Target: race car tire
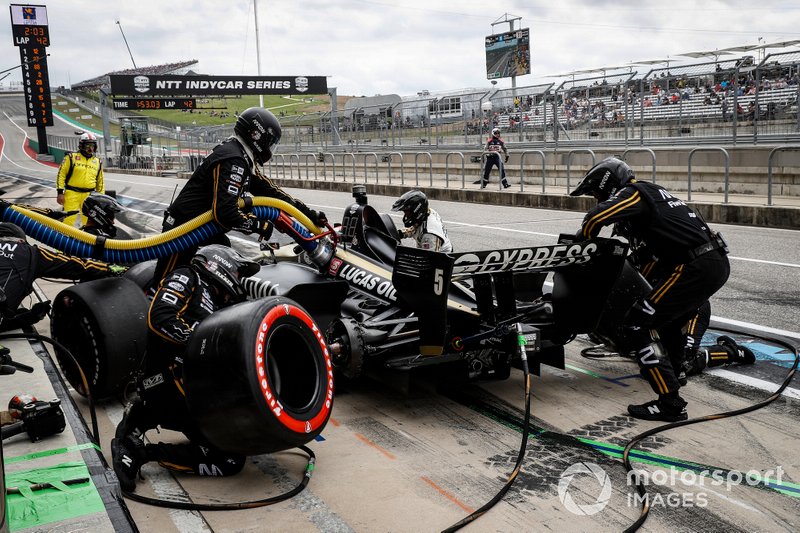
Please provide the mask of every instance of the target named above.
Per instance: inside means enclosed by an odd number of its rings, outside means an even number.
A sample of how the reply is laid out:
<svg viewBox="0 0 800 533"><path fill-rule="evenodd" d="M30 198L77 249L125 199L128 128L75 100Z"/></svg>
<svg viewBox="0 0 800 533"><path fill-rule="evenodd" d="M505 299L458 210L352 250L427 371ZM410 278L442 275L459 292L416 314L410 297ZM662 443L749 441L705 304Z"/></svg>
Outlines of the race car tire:
<svg viewBox="0 0 800 533"><path fill-rule="evenodd" d="M134 372L143 358L146 345L147 331L146 318L148 303L139 286L132 281L122 278L107 278L78 284L63 290L54 299L50 334L74 356L87 379L90 392L95 400L110 397L121 391L131 380ZM56 349L55 354L64 376L77 392L83 396L88 396L79 372L71 358L60 349Z"/></svg>
<svg viewBox="0 0 800 533"><path fill-rule="evenodd" d="M330 417L333 401L333 367L323 334L308 313L293 300L280 296L241 303L215 312L198 325L190 339L184 359L183 384L190 415L199 429L212 445L225 451L249 455L271 453L303 445L321 433Z"/></svg>

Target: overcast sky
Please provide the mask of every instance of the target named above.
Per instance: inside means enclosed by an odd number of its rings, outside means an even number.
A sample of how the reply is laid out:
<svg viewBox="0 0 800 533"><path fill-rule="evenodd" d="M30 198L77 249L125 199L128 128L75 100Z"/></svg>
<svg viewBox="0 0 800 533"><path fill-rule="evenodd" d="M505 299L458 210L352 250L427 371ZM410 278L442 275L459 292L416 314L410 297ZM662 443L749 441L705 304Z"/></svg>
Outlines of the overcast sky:
<svg viewBox="0 0 800 533"><path fill-rule="evenodd" d="M673 58L682 53L800 39L800 2L761 0L737 1L704 0L634 1L580 0L463 0L457 1L405 0L258 0L262 75L326 75L329 87L337 87L339 95L412 94L424 89L432 91L490 86L486 78L484 36L509 30L508 23L492 24L510 14L531 30L532 74L517 78L518 87L554 81L546 76L588 68L623 65L634 61ZM136 64L140 67L197 58L199 72L212 75L257 75L253 0L141 0L125 1L73 0L37 1L48 9L51 43L48 61L51 85L68 85L111 71L133 67L116 20L120 22ZM9 11L5 8L5 22L0 23L0 70L14 66L20 58L12 40ZM1 83L20 79L19 69ZM501 79L498 88L511 87L510 79ZM638 67L644 74L650 67Z"/></svg>

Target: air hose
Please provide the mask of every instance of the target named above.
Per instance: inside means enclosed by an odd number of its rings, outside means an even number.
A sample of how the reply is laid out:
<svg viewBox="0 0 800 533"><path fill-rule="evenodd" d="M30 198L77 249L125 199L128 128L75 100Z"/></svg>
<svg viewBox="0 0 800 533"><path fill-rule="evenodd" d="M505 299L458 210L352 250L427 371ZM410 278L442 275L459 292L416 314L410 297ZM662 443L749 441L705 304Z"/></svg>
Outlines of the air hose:
<svg viewBox="0 0 800 533"><path fill-rule="evenodd" d="M38 241L70 255L88 259L99 259L110 263L131 264L166 257L194 246L212 236L227 231L213 219L213 213L209 211L177 227L158 235L134 240L107 239L87 233L37 212L12 204L0 204L0 220L18 225L30 236ZM308 238L321 232L303 213L293 206L280 200L264 197L254 197L246 203L252 205L252 214L261 221L275 222L279 219L304 239L295 239L303 249L310 252L316 250L317 242ZM281 215L283 211L296 219L291 221ZM240 200L240 207L245 207L245 200Z"/></svg>
<svg viewBox="0 0 800 533"><path fill-rule="evenodd" d="M623 461L626 471L629 475L633 470L629 455L635 445L647 437L672 429L704 422L718 420L752 412L764 407L778 399L791 382L800 362L800 356L797 348L788 341L777 337L764 337L771 341L784 346L793 352L795 359L793 364L780 387L770 396L761 402L741 409L708 415L693 419L665 424L636 435L626 446L623 452ZM639 517L632 525L625 529L625 533L631 533L637 531L644 523L649 515L650 505L645 486L641 476L636 476L636 489L643 502Z"/></svg>
<svg viewBox="0 0 800 533"><path fill-rule="evenodd" d="M521 323L516 322L516 339L521 361L525 384L524 396L525 404L525 410L521 442L514 468L504 484L491 500L458 522L444 529L442 533L452 533L473 522L485 514L501 500L511 487L520 473L527 446L530 421L530 409L532 385L532 379L529 371L528 358L525 348L527 341L522 329Z"/></svg>

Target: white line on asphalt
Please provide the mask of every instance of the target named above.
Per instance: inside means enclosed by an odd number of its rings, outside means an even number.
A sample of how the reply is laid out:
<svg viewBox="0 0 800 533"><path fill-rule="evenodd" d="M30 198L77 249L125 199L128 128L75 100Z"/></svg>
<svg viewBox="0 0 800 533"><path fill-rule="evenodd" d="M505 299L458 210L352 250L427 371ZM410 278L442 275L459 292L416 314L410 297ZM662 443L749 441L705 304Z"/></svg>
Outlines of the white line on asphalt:
<svg viewBox="0 0 800 533"><path fill-rule="evenodd" d="M773 393L775 392L777 384L769 381L741 374L720 368L706 369L707 373L712 374L737 383L747 385L757 389ZM800 390L794 388L788 387L783 391L782 395L796 399L800 399Z"/></svg>
<svg viewBox="0 0 800 533"><path fill-rule="evenodd" d="M774 265L779 266L784 266L796 268L800 268L800 264L787 263L756 259L748 258L733 256L729 256L729 259L752 262Z"/></svg>
<svg viewBox="0 0 800 533"><path fill-rule="evenodd" d="M737 320L724 318L715 316L712 315L711 319L727 325L743 327L749 328L765 332L779 335L800 341L800 333L770 327Z"/></svg>

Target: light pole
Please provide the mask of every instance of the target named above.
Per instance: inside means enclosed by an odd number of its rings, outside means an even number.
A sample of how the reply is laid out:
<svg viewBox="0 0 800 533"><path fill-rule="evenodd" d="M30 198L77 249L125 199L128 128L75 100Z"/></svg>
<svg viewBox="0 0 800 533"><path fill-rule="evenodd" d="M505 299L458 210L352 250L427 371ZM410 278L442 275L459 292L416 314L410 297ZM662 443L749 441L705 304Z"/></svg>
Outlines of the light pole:
<svg viewBox="0 0 800 533"><path fill-rule="evenodd" d="M119 27L120 30L127 49L132 62L135 69L138 68L136 65L134 60L129 46L123 30L122 28L119 20L117 20L116 23Z"/></svg>

